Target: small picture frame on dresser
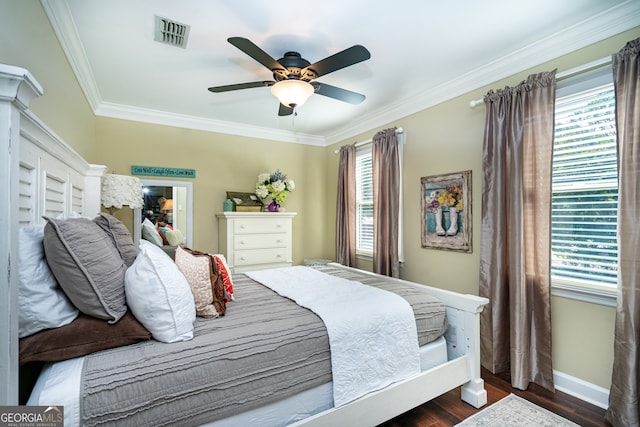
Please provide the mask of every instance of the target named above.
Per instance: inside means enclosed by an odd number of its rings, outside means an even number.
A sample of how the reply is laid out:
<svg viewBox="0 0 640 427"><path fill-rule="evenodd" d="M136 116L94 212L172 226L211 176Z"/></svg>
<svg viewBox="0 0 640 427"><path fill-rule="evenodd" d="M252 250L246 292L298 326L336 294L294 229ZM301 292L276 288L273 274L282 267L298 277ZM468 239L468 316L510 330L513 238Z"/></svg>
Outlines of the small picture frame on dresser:
<svg viewBox="0 0 640 427"><path fill-rule="evenodd" d="M259 197L252 193L237 192L227 191L227 198L232 201L233 205L233 211L240 212L261 212L263 209L263 205Z"/></svg>

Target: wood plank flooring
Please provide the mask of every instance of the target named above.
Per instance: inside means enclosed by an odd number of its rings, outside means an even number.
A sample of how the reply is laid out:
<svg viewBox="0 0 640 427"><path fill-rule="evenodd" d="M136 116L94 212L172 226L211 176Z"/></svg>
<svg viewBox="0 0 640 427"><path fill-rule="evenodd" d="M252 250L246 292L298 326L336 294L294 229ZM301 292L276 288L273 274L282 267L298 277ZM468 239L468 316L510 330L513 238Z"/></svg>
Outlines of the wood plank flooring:
<svg viewBox="0 0 640 427"><path fill-rule="evenodd" d="M509 374L492 374L483 368L481 374L484 380L488 396L488 405L496 402L511 393L515 394L584 427L612 427L604 418L605 410L559 391L552 393L532 383L527 391L522 391L511 387ZM391 420L378 427L446 427L453 426L458 423L481 410L474 407L460 400L460 389L457 388L442 395L437 398Z"/></svg>

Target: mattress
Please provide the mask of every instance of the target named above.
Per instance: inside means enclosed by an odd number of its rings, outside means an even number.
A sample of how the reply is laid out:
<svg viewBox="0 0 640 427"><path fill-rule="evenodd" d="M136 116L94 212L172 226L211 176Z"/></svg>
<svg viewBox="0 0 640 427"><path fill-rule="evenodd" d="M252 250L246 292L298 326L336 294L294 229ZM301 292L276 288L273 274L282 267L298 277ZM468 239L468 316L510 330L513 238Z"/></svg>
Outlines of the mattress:
<svg viewBox="0 0 640 427"><path fill-rule="evenodd" d="M328 382L282 400L203 425L210 427L261 427L285 426L333 407L332 389L332 383ZM82 368L84 361L84 357L69 360L46 365L43 370L32 392L27 405L48 406L53 402L64 407L64 425L68 427L79 426L79 394ZM421 371L425 371L446 362L447 358L446 339L442 336L420 348Z"/></svg>
<svg viewBox="0 0 640 427"><path fill-rule="evenodd" d="M168 411L165 422L197 425L234 416L239 412L261 408L290 397L297 398L311 394L312 407L303 411L305 416L332 406L332 397L317 407L316 402L324 402L310 390L319 388L321 395L324 386L332 381L328 342L322 321L309 311L286 299L271 300L271 296L276 294L242 274L235 278L237 300L228 306L227 316L213 320L197 319L195 338L189 342L166 344L146 342L99 352L83 358L51 365L43 374L29 404L63 405L70 420L66 425L77 425L81 406L83 420L101 421L93 413L107 421L118 419L144 424L141 419L122 418L124 408L135 417L142 417L155 426L155 416L147 416L148 411ZM386 289L404 296L414 309L420 346L443 334L446 327L444 306L440 301L420 302L419 294L426 298L423 292L411 290ZM58 381L68 377L81 385L80 391L56 391ZM237 361L248 356L254 362L259 355L260 364L236 365ZM72 394L77 397L67 404L60 403L61 397ZM232 377L242 388L230 395ZM105 392L117 398L113 403L98 396ZM180 400L180 411L169 409L172 402ZM293 353L297 364L291 364L283 358ZM167 386L158 386L160 380L172 386L173 393L167 393ZM251 350L257 340L262 344L260 351ZM442 345L444 357L439 361L446 361L446 346ZM275 317L264 318L266 312L275 313ZM326 271L337 275L354 273ZM308 372L310 366L323 369ZM363 275L363 283L371 279ZM376 278L386 284L393 283ZM67 372L69 365L75 368Z"/></svg>

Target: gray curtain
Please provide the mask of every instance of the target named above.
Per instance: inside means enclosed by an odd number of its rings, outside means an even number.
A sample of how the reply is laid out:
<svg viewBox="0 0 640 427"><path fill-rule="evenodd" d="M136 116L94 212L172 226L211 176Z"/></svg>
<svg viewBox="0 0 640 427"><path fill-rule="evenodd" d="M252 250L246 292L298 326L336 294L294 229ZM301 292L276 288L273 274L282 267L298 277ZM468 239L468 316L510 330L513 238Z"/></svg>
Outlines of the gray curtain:
<svg viewBox="0 0 640 427"><path fill-rule="evenodd" d="M640 54L640 38L630 42L617 54L613 56L613 67L616 104L617 146L619 172L618 241L619 253L618 298L615 327L613 375L606 418L613 426L640 426L640 412L638 391L640 380L640 350L638 343L640 336Z"/></svg>
<svg viewBox="0 0 640 427"><path fill-rule="evenodd" d="M355 229L356 225L355 212L356 187L355 178L356 149L354 144L342 146L340 150L336 212L336 259L338 263L348 266L355 265L356 250L355 245L356 234Z"/></svg>
<svg viewBox="0 0 640 427"><path fill-rule="evenodd" d="M490 92L483 98L487 108L483 152L483 175L480 262L480 295L491 301L481 314L481 358L483 366L495 373L511 370L511 381L515 388L526 389L532 381L550 390L554 390L552 364L550 292L550 267L551 177L556 79L555 70L530 76L517 87Z"/></svg>
<svg viewBox="0 0 640 427"><path fill-rule="evenodd" d="M400 181L400 158L398 138L395 127L379 131L372 139L373 198L374 235L373 266L374 272L392 277L399 277L398 232Z"/></svg>

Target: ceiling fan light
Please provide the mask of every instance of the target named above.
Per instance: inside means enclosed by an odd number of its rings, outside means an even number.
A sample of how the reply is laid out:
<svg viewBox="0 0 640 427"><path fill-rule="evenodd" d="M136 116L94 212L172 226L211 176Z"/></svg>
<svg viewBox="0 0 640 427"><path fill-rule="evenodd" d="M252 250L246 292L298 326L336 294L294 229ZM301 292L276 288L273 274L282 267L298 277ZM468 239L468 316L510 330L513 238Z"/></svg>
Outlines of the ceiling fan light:
<svg viewBox="0 0 640 427"><path fill-rule="evenodd" d="M302 80L290 79L278 81L271 88L271 92L280 102L282 104L291 108L298 107L304 104L309 97L313 94L314 88L310 83Z"/></svg>

